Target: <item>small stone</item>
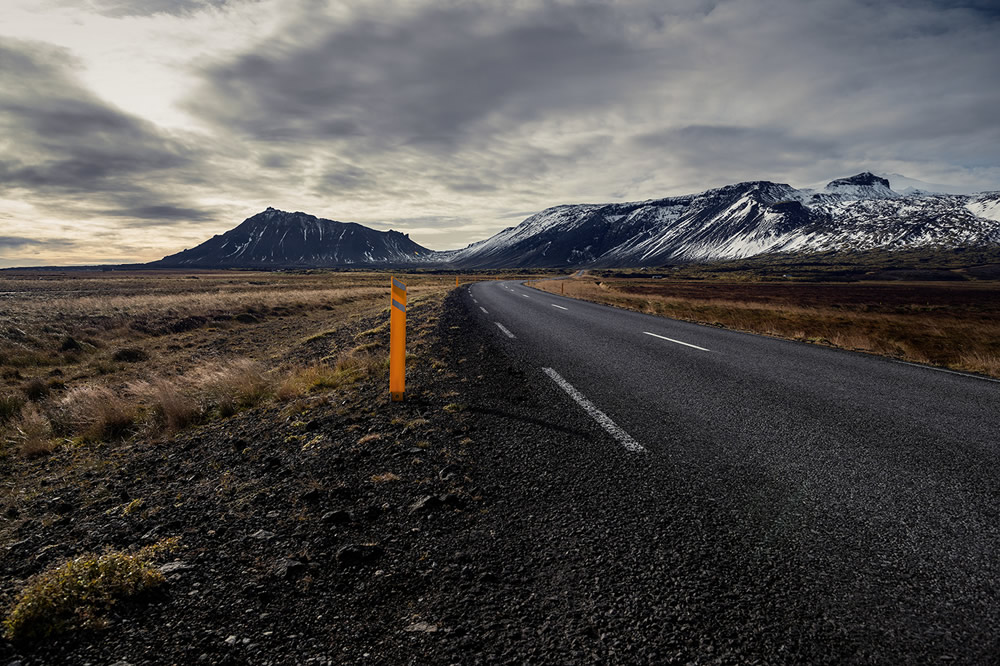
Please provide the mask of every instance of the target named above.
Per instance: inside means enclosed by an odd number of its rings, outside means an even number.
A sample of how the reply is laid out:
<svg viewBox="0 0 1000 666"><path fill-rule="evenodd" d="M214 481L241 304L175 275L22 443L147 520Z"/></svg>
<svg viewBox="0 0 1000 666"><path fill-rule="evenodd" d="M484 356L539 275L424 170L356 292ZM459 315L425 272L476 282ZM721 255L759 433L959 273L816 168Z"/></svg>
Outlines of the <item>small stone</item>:
<svg viewBox="0 0 1000 666"><path fill-rule="evenodd" d="M375 562L384 554L384 549L378 545L356 544L349 544L337 550L336 559L341 565L348 566L368 564Z"/></svg>
<svg viewBox="0 0 1000 666"><path fill-rule="evenodd" d="M343 510L337 510L325 513L321 518L322 522L333 525L343 525L348 524L353 520L350 512Z"/></svg>
<svg viewBox="0 0 1000 666"><path fill-rule="evenodd" d="M273 573L280 578L287 578L298 574L302 572L306 569L307 565L300 561L288 558L283 558L277 562L273 568Z"/></svg>
<svg viewBox="0 0 1000 666"><path fill-rule="evenodd" d="M405 628L405 632L418 633L433 633L438 631L438 626L436 625L425 622L418 622L410 625Z"/></svg>
<svg viewBox="0 0 1000 666"><path fill-rule="evenodd" d="M447 465L438 472L438 478L443 481L447 481L457 477L458 473L458 469L452 465Z"/></svg>
<svg viewBox="0 0 1000 666"><path fill-rule="evenodd" d="M250 535L250 539L261 540L269 540L275 537L275 533L262 529Z"/></svg>
<svg viewBox="0 0 1000 666"><path fill-rule="evenodd" d="M193 568L192 566L180 561L174 561L163 564L159 568L160 573L167 575L182 572Z"/></svg>
<svg viewBox="0 0 1000 666"><path fill-rule="evenodd" d="M276 519L280 518L280 512L276 511L271 511L266 514L266 518L269 519Z"/></svg>
<svg viewBox="0 0 1000 666"><path fill-rule="evenodd" d="M427 512L439 508L442 504L441 500L436 496L428 495L420 498L409 507L409 513Z"/></svg>
<svg viewBox="0 0 1000 666"><path fill-rule="evenodd" d="M305 502L310 503L315 503L320 501L323 494L321 490L317 488L313 488L305 492L300 495L300 499Z"/></svg>
<svg viewBox="0 0 1000 666"><path fill-rule="evenodd" d="M231 646L235 645L238 639L236 635L232 635L227 638L226 638L224 642L228 645Z"/></svg>

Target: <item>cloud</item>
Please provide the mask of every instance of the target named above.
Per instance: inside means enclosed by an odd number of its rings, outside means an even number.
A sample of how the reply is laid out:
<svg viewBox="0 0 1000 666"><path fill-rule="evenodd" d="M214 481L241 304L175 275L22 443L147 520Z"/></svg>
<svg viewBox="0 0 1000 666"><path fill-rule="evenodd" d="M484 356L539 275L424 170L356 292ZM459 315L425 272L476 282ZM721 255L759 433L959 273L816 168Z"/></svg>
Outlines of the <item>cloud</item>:
<svg viewBox="0 0 1000 666"><path fill-rule="evenodd" d="M613 3L595 0L368 0L354 3L308 0L94 0L87 6L56 0L65 7L56 31L40 27L34 37L58 39L79 21L89 41L135 29L150 41L111 39L114 48L77 51L0 37L0 199L25 201L51 218L87 220L96 246L107 228L124 229L120 247L178 243L220 232L268 205L384 227L414 219L414 241L425 233L438 249L476 241L543 208L562 203L644 199L693 192L741 180L769 179L801 186L869 170L984 189L1000 188L1000 126L994 120L1000 101L1000 16L995 2L915 0L797 2L793 0L631 0ZM163 75L119 108L113 93L135 78L107 82L128 55L124 41L141 59L144 73ZM151 114L172 127L169 131L140 114L162 89L164 112Z"/></svg>
<svg viewBox="0 0 1000 666"><path fill-rule="evenodd" d="M38 239L16 236L0 236L0 250L5 249L20 249L25 247L46 248L57 248L62 249L74 247L76 242L65 239Z"/></svg>
<svg viewBox="0 0 1000 666"><path fill-rule="evenodd" d="M114 17L151 16L157 14L163 14L179 16L198 12L206 9L223 7L227 4L227 0L96 0L95 5L97 12L103 16Z"/></svg>
<svg viewBox="0 0 1000 666"><path fill-rule="evenodd" d="M176 219L181 207L170 201L191 196L183 187L198 184L205 154L190 144L163 132L151 123L123 112L92 95L78 80L79 65L67 52L39 43L0 39L0 116L0 126L7 144L0 161L0 193L42 203L46 209L71 214L89 213L127 217L123 212L134 211L137 218L148 219L159 210L165 219ZM194 219L204 219L204 215L188 208Z"/></svg>

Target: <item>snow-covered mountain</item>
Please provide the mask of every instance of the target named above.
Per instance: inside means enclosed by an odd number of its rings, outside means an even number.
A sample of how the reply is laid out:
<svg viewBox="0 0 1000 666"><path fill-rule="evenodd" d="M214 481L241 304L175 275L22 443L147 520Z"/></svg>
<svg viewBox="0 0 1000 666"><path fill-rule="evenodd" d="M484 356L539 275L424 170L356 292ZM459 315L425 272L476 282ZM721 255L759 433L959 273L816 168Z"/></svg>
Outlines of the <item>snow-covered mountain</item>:
<svg viewBox="0 0 1000 666"><path fill-rule="evenodd" d="M154 262L152 266L268 268L415 265L455 268L610 267L652 266L683 262L741 258L764 253L1000 245L1000 191L976 194L899 194L892 189L888 180L867 172L833 181L819 189L801 189L767 181L744 182L690 195L631 203L566 205L549 208L489 238L458 250L432 252L396 231L381 232L358 224L320 219L302 212L288 213L271 208L248 219L235 228L192 248Z"/></svg>
<svg viewBox="0 0 1000 666"><path fill-rule="evenodd" d="M215 268L228 267L290 268L295 267L330 267L350 265L391 265L417 262L426 259L432 252L409 239L408 235L393 231L382 232L354 223L346 223L323 219L300 212L291 213L270 208L247 219L238 226L221 235L217 235L195 247L167 257L151 265Z"/></svg>
<svg viewBox="0 0 1000 666"><path fill-rule="evenodd" d="M929 194L903 195L892 190L888 180L866 172L848 178L836 179L820 190L802 189L766 181L744 182L693 195L631 203L557 206L538 213L488 239L459 250L433 253L430 259L464 268L662 265L677 262L740 258L772 252L891 249L1000 244L1000 192L971 195Z"/></svg>

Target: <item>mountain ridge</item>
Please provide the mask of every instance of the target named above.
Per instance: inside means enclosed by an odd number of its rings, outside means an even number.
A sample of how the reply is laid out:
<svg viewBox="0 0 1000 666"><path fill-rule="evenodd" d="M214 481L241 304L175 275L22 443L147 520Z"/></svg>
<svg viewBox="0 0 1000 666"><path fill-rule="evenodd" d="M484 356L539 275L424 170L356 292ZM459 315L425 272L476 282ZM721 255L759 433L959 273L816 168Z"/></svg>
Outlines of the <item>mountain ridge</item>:
<svg viewBox="0 0 1000 666"><path fill-rule="evenodd" d="M289 213L270 208L249 218L235 228L192 248L153 262L151 266L268 268L360 266L444 266L457 269L615 267L634 267L743 258L763 253L971 246L1000 244L1000 191L966 195L893 192L890 181L867 171L831 181L822 189L799 188L764 180L740 182L692 194L625 203L567 204L547 208L487 238L456 250L431 251L396 231L381 232L359 224L322 219L302 212Z"/></svg>

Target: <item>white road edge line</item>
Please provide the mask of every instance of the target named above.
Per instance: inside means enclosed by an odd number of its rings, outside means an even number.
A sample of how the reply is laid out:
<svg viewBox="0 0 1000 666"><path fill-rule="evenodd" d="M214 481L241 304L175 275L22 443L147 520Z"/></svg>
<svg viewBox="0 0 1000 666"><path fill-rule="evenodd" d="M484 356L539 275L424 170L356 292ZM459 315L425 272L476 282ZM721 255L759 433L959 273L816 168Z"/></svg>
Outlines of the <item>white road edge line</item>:
<svg viewBox="0 0 1000 666"><path fill-rule="evenodd" d="M545 373L554 381L611 435L628 450L632 452L644 452L647 450L621 428L609 417L599 409L574 387L552 368L541 368Z"/></svg>
<svg viewBox="0 0 1000 666"><path fill-rule="evenodd" d="M903 361L893 360L897 363L914 367L936 371L984 381L1000 383L1000 380L992 378L984 377L960 372L947 369L913 363Z"/></svg>
<svg viewBox="0 0 1000 666"><path fill-rule="evenodd" d="M480 306L480 308L485 314L489 314L487 310L484 307Z"/></svg>
<svg viewBox="0 0 1000 666"><path fill-rule="evenodd" d="M710 352L711 350L695 345L677 340L653 333L649 332L644 332L644 334L678 344L697 349L703 351Z"/></svg>
<svg viewBox="0 0 1000 666"><path fill-rule="evenodd" d="M511 332L499 322L495 322L496 324L503 333L510 338L513 339L515 338L515 335Z"/></svg>
<svg viewBox="0 0 1000 666"><path fill-rule="evenodd" d="M554 307L564 310L568 310L568 308L554 304L549 304L552 305Z"/></svg>

